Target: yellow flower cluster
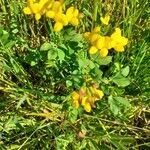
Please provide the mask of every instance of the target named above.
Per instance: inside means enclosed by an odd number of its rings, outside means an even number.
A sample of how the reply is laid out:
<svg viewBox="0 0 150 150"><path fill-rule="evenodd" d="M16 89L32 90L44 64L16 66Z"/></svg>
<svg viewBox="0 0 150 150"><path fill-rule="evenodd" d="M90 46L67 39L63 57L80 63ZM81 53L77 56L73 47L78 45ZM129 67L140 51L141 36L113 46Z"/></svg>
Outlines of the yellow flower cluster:
<svg viewBox="0 0 150 150"><path fill-rule="evenodd" d="M94 109L95 105L94 103L99 100L102 99L103 95L104 97L104 93L100 90L95 87L96 86L91 86L89 87L83 87L77 92L75 91L72 93L73 105L75 108L78 108L80 105L84 107L84 109L86 112L90 112L93 106Z"/></svg>
<svg viewBox="0 0 150 150"><path fill-rule="evenodd" d="M99 34L100 30L100 27L95 27L93 31L91 32L86 32L84 35L86 39L90 42L91 46L89 50L90 55L91 54L94 54L98 52L99 52L101 57L106 57L108 54L108 50L112 49L112 47L115 51L120 52L124 51L124 46L127 45L128 41L129 40L121 35L121 31L120 28L116 28L114 33L110 36L102 36Z"/></svg>
<svg viewBox="0 0 150 150"><path fill-rule="evenodd" d="M55 32L59 32L63 27L64 26L68 25L69 23L73 25L73 26L77 26L79 24L79 20L81 16L81 15L78 10L79 9L74 8L73 6L69 7L66 11L66 13L63 12L63 8L64 4L63 0L37 0L28 0L27 3L27 7L24 8L24 13L28 15L34 14L37 21L41 18L42 15L46 15L49 18L53 19L55 22L54 26L54 30Z"/></svg>

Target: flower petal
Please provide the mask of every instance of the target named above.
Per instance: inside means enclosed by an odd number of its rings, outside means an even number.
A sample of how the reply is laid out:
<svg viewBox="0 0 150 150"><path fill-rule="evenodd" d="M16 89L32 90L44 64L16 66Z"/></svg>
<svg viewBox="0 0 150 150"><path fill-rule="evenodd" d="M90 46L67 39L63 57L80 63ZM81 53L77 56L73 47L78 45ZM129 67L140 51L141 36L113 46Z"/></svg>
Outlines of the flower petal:
<svg viewBox="0 0 150 150"><path fill-rule="evenodd" d="M104 48L103 47L100 51L100 56L102 57L106 57L108 54L108 49Z"/></svg>
<svg viewBox="0 0 150 150"><path fill-rule="evenodd" d="M36 13L35 16L36 21L37 21L41 18L41 14L40 13Z"/></svg>
<svg viewBox="0 0 150 150"><path fill-rule="evenodd" d="M55 12L50 10L51 11L47 11L46 14L46 16L50 18L54 18L55 14Z"/></svg>
<svg viewBox="0 0 150 150"><path fill-rule="evenodd" d="M56 22L54 26L54 31L57 32L61 31L63 27L63 24L59 22Z"/></svg>
<svg viewBox="0 0 150 150"><path fill-rule="evenodd" d="M91 107L90 103L87 102L84 106L85 111L87 112L91 112Z"/></svg>
<svg viewBox="0 0 150 150"><path fill-rule="evenodd" d="M103 24L108 25L110 18L110 17L111 16L107 15L103 18L102 16L100 19Z"/></svg>
<svg viewBox="0 0 150 150"><path fill-rule="evenodd" d="M99 50L94 46L92 46L89 51L90 54L94 54Z"/></svg>
<svg viewBox="0 0 150 150"><path fill-rule="evenodd" d="M24 13L28 15L32 14L32 12L30 8L29 7L25 7L23 10Z"/></svg>

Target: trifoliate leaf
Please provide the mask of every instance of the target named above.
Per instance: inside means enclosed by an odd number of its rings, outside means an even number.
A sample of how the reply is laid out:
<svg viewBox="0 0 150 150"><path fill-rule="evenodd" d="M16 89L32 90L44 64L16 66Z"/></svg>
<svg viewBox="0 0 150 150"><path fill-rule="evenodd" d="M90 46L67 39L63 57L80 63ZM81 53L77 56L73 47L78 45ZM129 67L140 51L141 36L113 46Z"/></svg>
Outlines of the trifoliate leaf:
<svg viewBox="0 0 150 150"><path fill-rule="evenodd" d="M111 79L112 81L119 86L124 87L128 86L130 84L130 80L119 73L118 73L113 77Z"/></svg>

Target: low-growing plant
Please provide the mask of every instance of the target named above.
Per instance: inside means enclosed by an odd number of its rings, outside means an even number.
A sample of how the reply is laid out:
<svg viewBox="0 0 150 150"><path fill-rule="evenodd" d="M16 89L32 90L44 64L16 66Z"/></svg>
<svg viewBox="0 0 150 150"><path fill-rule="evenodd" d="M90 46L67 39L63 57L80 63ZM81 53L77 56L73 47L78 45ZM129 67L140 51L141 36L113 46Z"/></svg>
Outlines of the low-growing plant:
<svg viewBox="0 0 150 150"><path fill-rule="evenodd" d="M89 7L91 1L53 0L28 0L24 3L20 1L16 3L1 0L2 12L1 18L6 17L0 28L0 132L0 149L55 149L62 150L71 149L75 150L86 149L129 149L148 148L148 136L149 132L147 115L149 106L147 98L149 87L147 86L149 77L144 76L145 89L140 79L143 74L141 66L143 60L148 60L147 39L143 42L140 38L139 42L144 43L141 47L141 52L134 58L135 53L131 51L139 47L136 41L134 41L133 25L138 19L140 25L140 17L143 18L144 10L141 10L138 5L143 3L138 1L130 2L124 1L122 5L120 1L110 2L98 1L96 0L92 1L94 5ZM139 88L141 91L142 95L134 95ZM117 5L124 8L114 11ZM137 123L142 117L141 126ZM134 87L139 83L139 87L135 90ZM144 21L143 25L146 29L147 25ZM128 13L134 13L132 17ZM144 3L143 7L148 8ZM139 99L136 105L136 99ZM148 37L147 34L142 36ZM138 77L138 71L140 72ZM139 31L140 29L134 30Z"/></svg>

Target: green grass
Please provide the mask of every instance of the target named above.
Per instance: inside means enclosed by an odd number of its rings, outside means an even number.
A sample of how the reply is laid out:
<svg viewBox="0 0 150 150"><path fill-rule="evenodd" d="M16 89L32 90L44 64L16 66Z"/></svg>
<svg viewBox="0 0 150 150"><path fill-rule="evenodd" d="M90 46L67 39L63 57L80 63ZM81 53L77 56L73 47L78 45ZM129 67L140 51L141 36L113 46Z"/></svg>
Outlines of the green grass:
<svg viewBox="0 0 150 150"><path fill-rule="evenodd" d="M70 27L66 27L59 33L54 33L52 27L53 23L49 21L44 17L37 23L31 16L24 15L22 11L25 5L24 1L18 0L0 0L0 149L5 150L21 149L58 150L81 150L108 150L114 149L124 150L128 149L135 150L148 150L150 147L149 137L150 133L149 122L149 104L150 90L149 85L150 78L149 76L150 70L149 66L150 62L150 48L149 15L150 11L147 0L104 0L83 1L65 0L68 6L72 4L76 6L85 15L79 27L75 28ZM94 70L88 56L84 51L88 47L81 35L84 31L89 31L95 26L100 24L100 16L108 12L111 17L110 23L108 28L101 27L103 31L111 34L115 27L120 27L123 31L124 36L128 37L129 42L124 53L112 53L113 59L108 64L109 58L100 62L108 65L102 65ZM89 113L85 113L82 109L76 110L71 105L70 93L75 89L79 89L82 85L89 74L101 84L101 87L105 94L104 98L95 105L98 106ZM121 72L124 68L127 75L127 81L131 81L129 85L122 88L118 86L111 81L117 72ZM92 67L82 68L82 64L78 65L84 57ZM58 56L56 56L55 49L59 50ZM47 53L49 47L54 50Z"/></svg>

